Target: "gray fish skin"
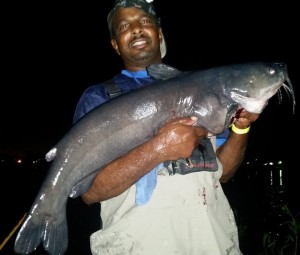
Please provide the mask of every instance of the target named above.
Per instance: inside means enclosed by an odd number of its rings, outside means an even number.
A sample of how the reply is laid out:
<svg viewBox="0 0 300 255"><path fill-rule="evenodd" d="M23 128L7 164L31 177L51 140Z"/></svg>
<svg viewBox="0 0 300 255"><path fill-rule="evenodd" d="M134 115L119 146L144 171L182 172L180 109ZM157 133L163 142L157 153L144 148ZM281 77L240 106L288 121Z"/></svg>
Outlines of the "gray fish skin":
<svg viewBox="0 0 300 255"><path fill-rule="evenodd" d="M52 255L64 254L68 246L68 230L66 216L66 205L68 197L78 197L89 188L93 179L103 166L154 136L158 128L164 123L174 117L193 116L199 117L197 125L205 128L213 135L220 133L229 127L237 111L242 108L252 113L261 113L267 104L269 99L283 88L292 96L295 105L294 91L289 80L286 66L281 63L266 63L257 62L231 65L212 68L206 70L182 72L169 66L161 64L149 66L147 70L150 76L158 80L149 86L122 95L96 108L79 120L46 156L47 161L52 161L48 173L16 238L14 249L17 254L30 254L42 243L46 251Z"/></svg>

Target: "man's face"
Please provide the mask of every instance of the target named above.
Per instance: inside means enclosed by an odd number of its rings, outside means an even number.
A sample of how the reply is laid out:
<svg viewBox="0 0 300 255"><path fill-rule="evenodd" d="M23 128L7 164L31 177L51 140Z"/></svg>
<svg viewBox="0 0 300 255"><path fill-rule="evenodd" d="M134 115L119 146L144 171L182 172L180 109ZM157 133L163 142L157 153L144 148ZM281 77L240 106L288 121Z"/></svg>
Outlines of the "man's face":
<svg viewBox="0 0 300 255"><path fill-rule="evenodd" d="M119 8L116 12L113 23L115 34L115 38L112 39L112 44L117 53L120 54L125 64L133 66L137 65L146 66L155 59L160 58L160 44L162 37L161 33L161 29L157 27L155 21L152 16L146 13L142 10L137 8Z"/></svg>

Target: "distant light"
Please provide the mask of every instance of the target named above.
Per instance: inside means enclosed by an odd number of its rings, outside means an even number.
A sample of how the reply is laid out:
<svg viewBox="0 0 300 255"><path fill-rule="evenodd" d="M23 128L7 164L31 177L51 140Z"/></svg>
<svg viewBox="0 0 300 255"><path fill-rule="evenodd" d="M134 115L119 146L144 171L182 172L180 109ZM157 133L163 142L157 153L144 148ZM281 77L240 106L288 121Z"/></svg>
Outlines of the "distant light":
<svg viewBox="0 0 300 255"><path fill-rule="evenodd" d="M282 177L283 179L282 175L282 171L281 168L279 172L280 178L280 186L284 185L283 184L283 182Z"/></svg>
<svg viewBox="0 0 300 255"><path fill-rule="evenodd" d="M41 160L42 159L35 159L37 160L33 160L32 163L35 164L39 163Z"/></svg>
<svg viewBox="0 0 300 255"><path fill-rule="evenodd" d="M18 159L17 162L18 164L22 164L22 159Z"/></svg>

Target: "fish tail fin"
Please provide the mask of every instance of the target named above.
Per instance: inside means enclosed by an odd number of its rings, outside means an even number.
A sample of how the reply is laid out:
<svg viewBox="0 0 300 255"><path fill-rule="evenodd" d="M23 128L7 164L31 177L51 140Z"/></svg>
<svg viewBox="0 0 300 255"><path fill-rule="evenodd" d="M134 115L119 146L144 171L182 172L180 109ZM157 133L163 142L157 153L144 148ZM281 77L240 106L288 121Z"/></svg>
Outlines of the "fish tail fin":
<svg viewBox="0 0 300 255"><path fill-rule="evenodd" d="M44 249L51 255L58 254L64 254L67 249L68 245L68 232L66 219L64 219L57 225L54 220L44 217L44 220L39 222L40 223L33 222L33 219L31 215L29 215L22 226L15 240L14 249L15 253L20 254L30 254L43 242Z"/></svg>
<svg viewBox="0 0 300 255"><path fill-rule="evenodd" d="M59 254L64 254L67 249L68 245L68 232L67 223L65 219L59 224L46 224L45 233L44 231L43 240L43 245L45 249L48 253L52 255Z"/></svg>
<svg viewBox="0 0 300 255"><path fill-rule="evenodd" d="M43 226L34 224L32 221L31 215L29 215L25 220L25 221L21 227L20 231L19 231L15 240L14 249L15 253L20 254L29 254L33 252L39 245L41 243L43 232Z"/></svg>

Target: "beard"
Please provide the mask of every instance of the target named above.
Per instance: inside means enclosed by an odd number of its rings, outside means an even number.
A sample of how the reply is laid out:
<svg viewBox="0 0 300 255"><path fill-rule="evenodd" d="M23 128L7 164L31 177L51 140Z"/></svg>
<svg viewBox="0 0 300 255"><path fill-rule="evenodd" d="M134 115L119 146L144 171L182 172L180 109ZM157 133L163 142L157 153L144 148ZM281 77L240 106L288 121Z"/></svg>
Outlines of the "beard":
<svg viewBox="0 0 300 255"><path fill-rule="evenodd" d="M131 57L134 59L134 60L139 62L144 61L149 61L149 59L152 59L155 55L153 51L149 50L141 50L139 53Z"/></svg>

